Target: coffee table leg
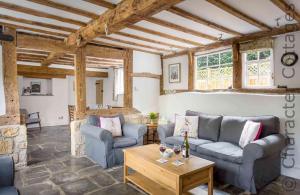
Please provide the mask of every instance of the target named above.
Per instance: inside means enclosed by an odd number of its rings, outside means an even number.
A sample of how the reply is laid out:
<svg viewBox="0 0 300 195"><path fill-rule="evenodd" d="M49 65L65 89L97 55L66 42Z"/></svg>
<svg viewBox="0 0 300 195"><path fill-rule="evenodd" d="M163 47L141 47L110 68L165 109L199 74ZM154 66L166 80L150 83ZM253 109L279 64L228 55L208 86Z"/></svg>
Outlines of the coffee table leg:
<svg viewBox="0 0 300 195"><path fill-rule="evenodd" d="M176 191L176 195L182 195L182 178L178 177L177 182Z"/></svg>
<svg viewBox="0 0 300 195"><path fill-rule="evenodd" d="M208 195L213 195L213 167L212 167L210 168L209 169L209 175L208 190Z"/></svg>
<svg viewBox="0 0 300 195"><path fill-rule="evenodd" d="M122 177L124 177L123 181L125 182L123 183L127 183L128 168L129 167L125 164L127 164L126 161L126 152L124 152L124 167L123 172L124 170L124 176Z"/></svg>

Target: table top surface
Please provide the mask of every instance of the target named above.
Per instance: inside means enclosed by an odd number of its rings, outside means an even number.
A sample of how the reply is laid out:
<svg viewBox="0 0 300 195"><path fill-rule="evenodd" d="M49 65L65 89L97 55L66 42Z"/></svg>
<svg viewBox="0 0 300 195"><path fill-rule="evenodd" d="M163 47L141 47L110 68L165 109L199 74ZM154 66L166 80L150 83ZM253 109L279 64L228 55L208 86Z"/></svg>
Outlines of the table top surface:
<svg viewBox="0 0 300 195"><path fill-rule="evenodd" d="M182 154L177 155L184 164L179 166L176 166L172 164L177 158L177 156L174 153L171 158L167 158L168 162L164 163L157 162L157 160L161 158L161 157L158 144L149 144L151 145L147 145L130 148L124 149L124 152L129 155L132 156L138 160L144 160L153 164L173 174L181 176L186 175L212 167L215 163L192 155L187 159L183 159L181 155Z"/></svg>

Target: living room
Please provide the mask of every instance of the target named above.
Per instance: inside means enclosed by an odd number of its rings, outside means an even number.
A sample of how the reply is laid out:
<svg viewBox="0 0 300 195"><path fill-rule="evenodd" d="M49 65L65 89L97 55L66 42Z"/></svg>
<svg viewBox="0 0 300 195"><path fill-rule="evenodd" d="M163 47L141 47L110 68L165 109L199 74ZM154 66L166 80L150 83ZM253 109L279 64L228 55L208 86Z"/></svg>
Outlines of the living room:
<svg viewBox="0 0 300 195"><path fill-rule="evenodd" d="M191 0L73 0L0 0L0 53L0 161L0 195L17 194L114 194L118 195L149 194L217 194L300 194L300 151L298 141L300 134L297 130L300 112L298 108L300 88L298 51L300 51L300 2L296 0Z"/></svg>

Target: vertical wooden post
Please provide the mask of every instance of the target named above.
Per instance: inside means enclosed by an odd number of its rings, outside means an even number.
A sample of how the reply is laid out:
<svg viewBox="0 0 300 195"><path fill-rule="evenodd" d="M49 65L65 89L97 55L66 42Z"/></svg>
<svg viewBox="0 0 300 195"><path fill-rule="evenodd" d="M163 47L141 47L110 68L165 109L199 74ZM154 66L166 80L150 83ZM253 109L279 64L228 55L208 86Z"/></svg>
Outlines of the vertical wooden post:
<svg viewBox="0 0 300 195"><path fill-rule="evenodd" d="M75 69L74 73L75 77L75 107L76 105L75 118L78 120L83 119L86 115L86 76L85 78L86 73L85 52L85 48L79 48L76 53L75 63Z"/></svg>
<svg viewBox="0 0 300 195"><path fill-rule="evenodd" d="M234 43L232 44L233 60L233 88L236 89L241 89L242 87L242 58L241 54L239 50L239 43Z"/></svg>
<svg viewBox="0 0 300 195"><path fill-rule="evenodd" d="M131 74L132 76L133 70L133 50L131 49L127 49L126 52L126 56L124 60L124 107L131 108L133 107L132 100L132 95L133 81Z"/></svg>
<svg viewBox="0 0 300 195"><path fill-rule="evenodd" d="M161 69L160 84L160 95L163 95L164 93L164 72L163 61L163 57L161 54L160 58L161 56Z"/></svg>
<svg viewBox="0 0 300 195"><path fill-rule="evenodd" d="M20 112L18 87L17 76L16 50L16 30L12 28L5 28L5 34L8 34L14 37L14 41L10 42L3 41L2 43L3 49L3 70L4 88L6 108L6 113L5 115L0 117L0 125L5 125L20 124Z"/></svg>
<svg viewBox="0 0 300 195"><path fill-rule="evenodd" d="M189 91L193 91L195 88L194 84L195 82L195 66L194 61L195 63L194 57L194 53L190 51L188 53L188 89Z"/></svg>

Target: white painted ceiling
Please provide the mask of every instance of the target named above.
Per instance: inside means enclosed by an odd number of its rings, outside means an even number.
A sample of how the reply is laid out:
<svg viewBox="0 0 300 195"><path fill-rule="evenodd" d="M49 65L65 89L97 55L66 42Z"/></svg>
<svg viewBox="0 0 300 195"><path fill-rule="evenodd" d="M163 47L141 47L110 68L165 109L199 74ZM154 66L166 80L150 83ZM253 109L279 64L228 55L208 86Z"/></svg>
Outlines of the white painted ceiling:
<svg viewBox="0 0 300 195"><path fill-rule="evenodd" d="M185 0L175 6L192 14L230 29L245 34L261 31L262 30L250 24L211 4L205 0ZM287 23L284 19L285 13L278 8L269 0L224 0L222 1L247 15L271 27L276 27L277 23L275 19L279 18L279 24L283 25ZM168 11L163 11L154 15L153 17L159 19L196 31L198 31L211 36L218 37L222 34L222 39L232 38L234 35L222 32L174 14ZM133 45L105 39L100 37L95 39L106 43L116 45L122 47L129 47L152 52L156 52L166 54L170 52L160 50L180 51L181 49L150 42L135 39L115 34L109 35L109 37L144 45L157 48L153 49L140 46ZM59 16L87 23L92 19L75 14L24 0L0 0L0 1L14 4L50 14ZM140 21L135 25L174 36L203 44L209 44L214 42L214 41L203 38L159 25L146 21ZM0 14L20 18L76 29L80 29L80 26L59 21L52 19L44 18L5 9L0 7ZM100 15L108 9L82 0L51 0L51 1ZM167 38L127 28L120 31L142 37L188 48L197 46ZM40 27L35 25L24 24L2 19L0 18L0 24L3 22L43 30L62 33L67 35L70 33L64 31ZM294 4L298 12L300 12L300 0L285 0ZM117 5L121 0L106 0ZM17 29L20 31L30 32L32 31Z"/></svg>

